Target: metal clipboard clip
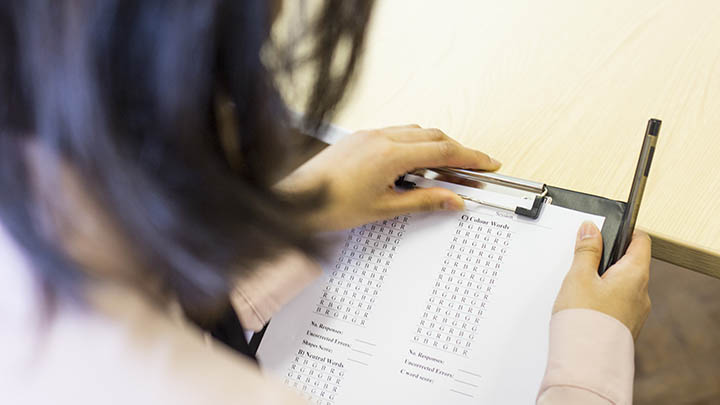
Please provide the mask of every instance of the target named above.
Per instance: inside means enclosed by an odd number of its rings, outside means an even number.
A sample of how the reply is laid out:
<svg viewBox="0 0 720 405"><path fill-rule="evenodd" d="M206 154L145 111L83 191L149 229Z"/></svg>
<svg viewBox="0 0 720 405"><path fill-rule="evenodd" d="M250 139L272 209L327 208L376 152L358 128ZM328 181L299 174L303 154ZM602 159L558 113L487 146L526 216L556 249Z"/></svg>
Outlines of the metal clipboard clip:
<svg viewBox="0 0 720 405"><path fill-rule="evenodd" d="M512 204L469 196L462 193L457 193L465 200L489 207L512 212L520 216L532 219L538 219L543 202L551 203L551 199L548 195L548 189L545 184L495 173L453 168L434 168L432 169L419 169L401 177L395 183L400 188L416 188L416 183L412 181L416 176L431 180L436 180L503 194L518 198L523 204Z"/></svg>

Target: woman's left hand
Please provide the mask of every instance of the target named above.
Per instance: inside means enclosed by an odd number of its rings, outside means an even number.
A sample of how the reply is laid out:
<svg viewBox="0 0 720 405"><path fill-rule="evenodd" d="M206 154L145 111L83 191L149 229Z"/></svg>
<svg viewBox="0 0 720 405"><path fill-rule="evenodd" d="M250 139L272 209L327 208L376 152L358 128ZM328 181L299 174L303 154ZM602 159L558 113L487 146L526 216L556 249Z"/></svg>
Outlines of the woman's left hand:
<svg viewBox="0 0 720 405"><path fill-rule="evenodd" d="M464 147L438 129L425 129L415 125L403 126L357 132L328 147L303 165L277 185L278 190L290 193L308 191L325 185L328 195L326 206L309 217L311 228L318 231L340 230L410 212L441 210L463 210L464 203L461 197L449 190L440 187L400 191L394 190L394 182L398 177L415 169L429 167L452 167L495 171L502 165L484 153Z"/></svg>

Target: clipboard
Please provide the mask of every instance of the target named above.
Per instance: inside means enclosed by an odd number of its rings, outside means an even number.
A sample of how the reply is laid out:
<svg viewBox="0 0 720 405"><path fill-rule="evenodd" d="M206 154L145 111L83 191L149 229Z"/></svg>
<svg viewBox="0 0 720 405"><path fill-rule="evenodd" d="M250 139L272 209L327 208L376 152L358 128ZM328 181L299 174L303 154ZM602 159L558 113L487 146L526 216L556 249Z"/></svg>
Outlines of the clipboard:
<svg viewBox="0 0 720 405"><path fill-rule="evenodd" d="M616 240L627 203L593 195L551 186L543 183L513 177L496 173L453 168L437 168L435 169L420 169L400 177L395 183L396 187L408 189L418 187L412 180L419 177L477 188L489 191L499 197L481 200L461 195L464 199L531 220L539 219L545 204L550 204L561 207L605 217L601 231L603 239L603 252L598 272L601 276L608 267L609 257ZM262 330L255 333L249 343L250 352L254 356L260 344L268 324Z"/></svg>
<svg viewBox="0 0 720 405"><path fill-rule="evenodd" d="M543 205L548 204L605 217L601 232L603 239L603 252L598 272L601 276L606 271L610 255L618 234L627 203L593 195L551 186L538 182L513 177L496 173L453 168L436 168L432 169L421 169L400 177L396 182L397 187L406 189L416 187L413 179L419 177L481 189L509 198L488 198L481 200L460 194L463 199L532 220L537 219L541 214Z"/></svg>

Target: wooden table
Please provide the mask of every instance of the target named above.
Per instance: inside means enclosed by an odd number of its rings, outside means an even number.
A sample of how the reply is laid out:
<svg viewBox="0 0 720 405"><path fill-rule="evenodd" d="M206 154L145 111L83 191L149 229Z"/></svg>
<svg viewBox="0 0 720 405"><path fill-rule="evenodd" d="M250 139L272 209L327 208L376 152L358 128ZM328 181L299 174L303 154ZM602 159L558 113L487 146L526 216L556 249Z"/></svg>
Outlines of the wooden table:
<svg viewBox="0 0 720 405"><path fill-rule="evenodd" d="M440 128L463 143L487 152L504 162L502 173L626 201L647 121L652 116L664 120L637 227L649 232L654 239L653 254L656 258L720 278L720 41L720 0L674 0L536 1L530 0L458 1L379 0L375 10L360 75L345 107L334 123L346 128L360 129L407 123Z"/></svg>

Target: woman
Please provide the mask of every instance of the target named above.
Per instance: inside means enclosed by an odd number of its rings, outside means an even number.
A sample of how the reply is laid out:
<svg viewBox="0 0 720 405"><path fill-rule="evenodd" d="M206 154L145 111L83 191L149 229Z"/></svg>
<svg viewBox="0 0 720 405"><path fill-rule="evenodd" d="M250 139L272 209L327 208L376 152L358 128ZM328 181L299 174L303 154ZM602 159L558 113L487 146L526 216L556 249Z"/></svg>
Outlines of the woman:
<svg viewBox="0 0 720 405"><path fill-rule="evenodd" d="M231 291L240 320L247 324L263 320L308 282L317 269L308 256L322 250L312 235L319 231L346 228L405 212L463 208L462 199L448 190L434 189L397 193L390 188L394 179L412 168L446 166L496 170L500 164L481 152L466 149L437 130L406 126L358 133L324 151L286 177L292 154L287 114L275 85L280 74L292 72L297 62L317 73L306 104L305 129L314 130L331 117L343 95L359 57L372 3L359 1L322 2L309 35L315 45L302 57L291 59L269 39L271 23L279 13L279 4L258 0L173 1L159 0L10 0L0 4L0 257L3 261L0 300L0 393L12 403L300 403L294 393L262 375L248 358L207 337L200 328L215 329L230 311ZM595 273L602 244L598 230L588 223L579 230L575 260L558 297L551 326L551 350L547 374L539 394L538 403L626 403L631 401L633 342L648 312L647 284L650 246L648 237L637 234L626 256L600 279Z"/></svg>

